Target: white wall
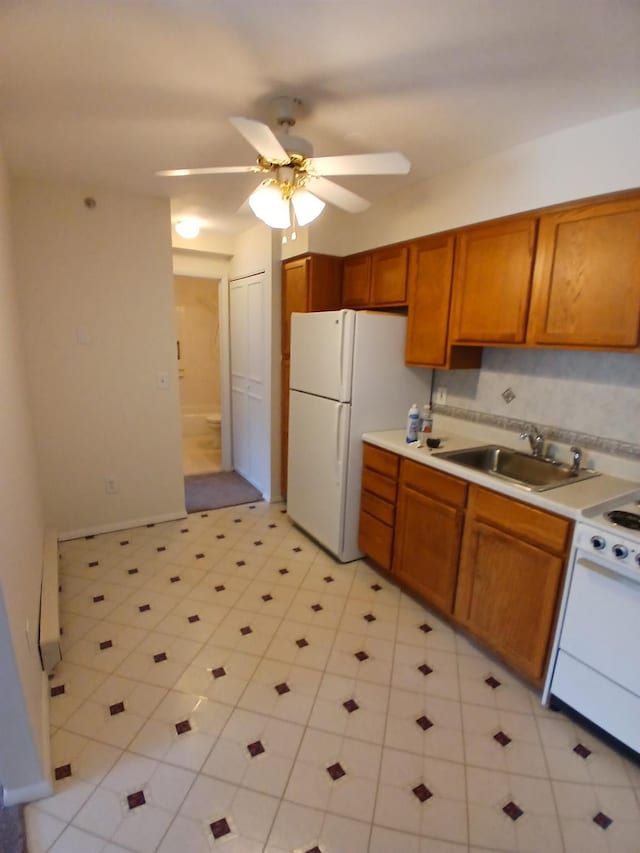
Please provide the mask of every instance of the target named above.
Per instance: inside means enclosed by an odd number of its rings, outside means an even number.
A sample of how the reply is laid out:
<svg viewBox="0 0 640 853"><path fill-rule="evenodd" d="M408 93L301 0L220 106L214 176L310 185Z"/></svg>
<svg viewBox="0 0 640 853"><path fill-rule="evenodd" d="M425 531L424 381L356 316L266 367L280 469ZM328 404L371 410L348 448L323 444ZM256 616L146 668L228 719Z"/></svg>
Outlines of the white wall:
<svg viewBox="0 0 640 853"><path fill-rule="evenodd" d="M178 516L184 513L179 402L177 379L169 207L165 200L105 192L93 192L84 187L19 180L14 183L16 263L26 338L27 361L47 522L56 528L61 538ZM106 495L104 480L106 476L118 479L119 494ZM168 374L168 389L158 388L158 372ZM88 196L96 197L96 207L90 210L83 201Z"/></svg>
<svg viewBox="0 0 640 853"><path fill-rule="evenodd" d="M18 801L46 794L48 769L48 703L46 677L41 668L37 648L44 523L31 414L28 401L23 346L10 244L10 214L8 180L4 160L0 149L0 387L2 391L0 410L0 469L2 476L0 499L0 681L2 686L0 738L0 782L5 790L5 801Z"/></svg>

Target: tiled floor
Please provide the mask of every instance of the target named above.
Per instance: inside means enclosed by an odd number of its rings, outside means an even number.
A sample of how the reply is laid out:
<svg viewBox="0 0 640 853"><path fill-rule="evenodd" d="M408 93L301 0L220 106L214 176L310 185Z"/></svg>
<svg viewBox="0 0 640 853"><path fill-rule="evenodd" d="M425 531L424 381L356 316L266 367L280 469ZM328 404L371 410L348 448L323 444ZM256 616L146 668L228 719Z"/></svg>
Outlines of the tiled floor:
<svg viewBox="0 0 640 853"><path fill-rule="evenodd" d="M63 543L62 613L64 660L51 683L52 760L56 780L54 796L27 807L30 853L116 853L122 851L170 853L318 853L462 853L466 851L534 851L542 853L638 853L640 849L640 770L564 717L541 708L536 694L365 563L338 565L291 526L281 505L258 504L190 515L187 520Z"/></svg>
<svg viewBox="0 0 640 853"><path fill-rule="evenodd" d="M189 475L222 471L221 460L221 449L213 447L212 440L208 435L183 436L183 460L184 474Z"/></svg>

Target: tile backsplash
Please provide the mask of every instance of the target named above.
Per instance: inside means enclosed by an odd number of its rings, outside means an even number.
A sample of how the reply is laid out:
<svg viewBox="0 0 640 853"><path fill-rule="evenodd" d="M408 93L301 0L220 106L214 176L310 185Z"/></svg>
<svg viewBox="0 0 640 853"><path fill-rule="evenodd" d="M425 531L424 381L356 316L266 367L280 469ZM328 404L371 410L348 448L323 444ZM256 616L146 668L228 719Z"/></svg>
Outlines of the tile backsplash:
<svg viewBox="0 0 640 853"><path fill-rule="evenodd" d="M445 387L447 391L446 406L461 412L480 413L516 421L530 421L537 424L608 440L610 444L635 445L640 453L640 354L628 354L550 350L525 350L485 348L481 370L436 371L433 388ZM508 388L514 396L509 403L501 396Z"/></svg>

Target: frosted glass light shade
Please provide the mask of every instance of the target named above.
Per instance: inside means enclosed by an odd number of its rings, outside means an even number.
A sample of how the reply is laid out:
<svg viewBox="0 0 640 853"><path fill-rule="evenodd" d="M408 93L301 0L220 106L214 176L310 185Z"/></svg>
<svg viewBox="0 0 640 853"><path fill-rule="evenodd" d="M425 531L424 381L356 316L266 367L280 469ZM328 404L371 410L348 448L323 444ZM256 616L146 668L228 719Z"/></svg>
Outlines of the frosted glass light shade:
<svg viewBox="0 0 640 853"><path fill-rule="evenodd" d="M325 203L306 189L297 189L293 194L291 200L295 213L296 221L300 226L304 226L316 219L325 207Z"/></svg>
<svg viewBox="0 0 640 853"><path fill-rule="evenodd" d="M263 183L249 196L249 204L254 214L270 227L282 229L290 227L289 201L283 197L281 191L276 185Z"/></svg>
<svg viewBox="0 0 640 853"><path fill-rule="evenodd" d="M192 239L198 236L200 232L200 225L196 220L192 219L179 220L175 225L175 229L178 234L185 239Z"/></svg>

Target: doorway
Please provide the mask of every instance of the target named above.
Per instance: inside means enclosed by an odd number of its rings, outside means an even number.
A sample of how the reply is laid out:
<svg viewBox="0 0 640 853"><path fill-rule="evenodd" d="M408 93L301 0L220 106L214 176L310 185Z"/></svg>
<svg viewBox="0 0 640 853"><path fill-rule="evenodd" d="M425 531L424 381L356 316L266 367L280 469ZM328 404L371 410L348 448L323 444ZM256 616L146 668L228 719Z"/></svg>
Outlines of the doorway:
<svg viewBox="0 0 640 853"><path fill-rule="evenodd" d="M222 470L221 432L222 426L221 381L219 279L174 275L174 290L177 338L176 343L181 409L184 475L188 475L218 472Z"/></svg>

